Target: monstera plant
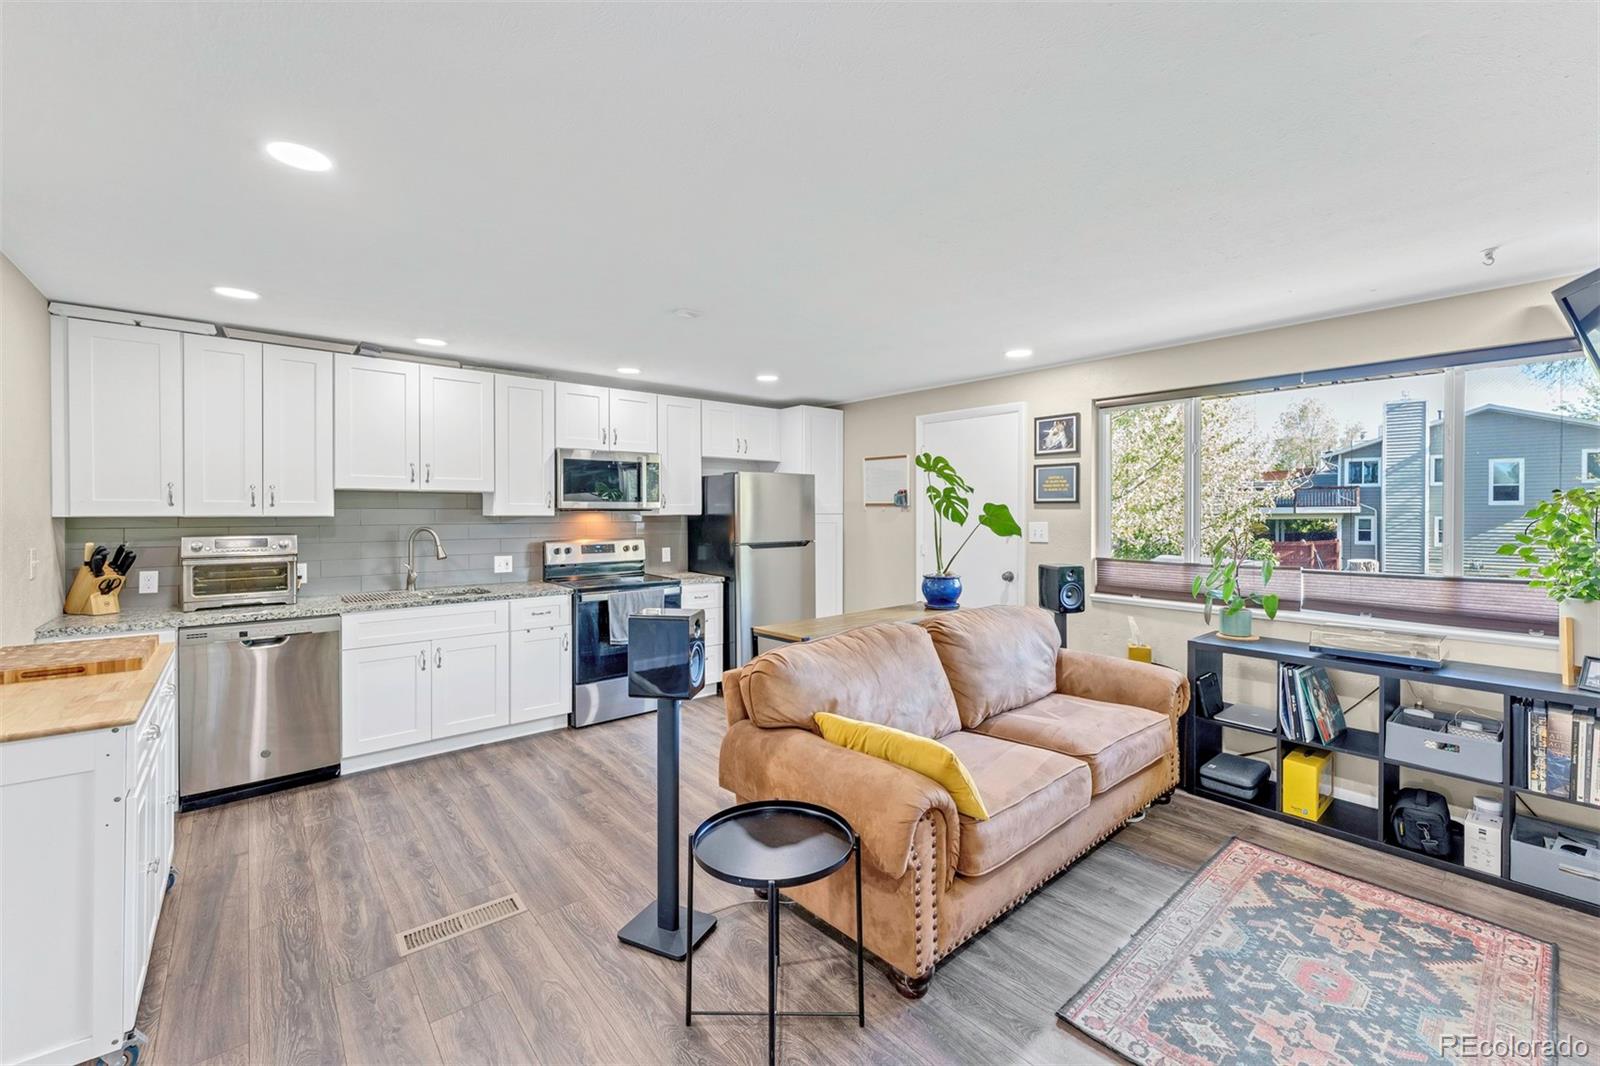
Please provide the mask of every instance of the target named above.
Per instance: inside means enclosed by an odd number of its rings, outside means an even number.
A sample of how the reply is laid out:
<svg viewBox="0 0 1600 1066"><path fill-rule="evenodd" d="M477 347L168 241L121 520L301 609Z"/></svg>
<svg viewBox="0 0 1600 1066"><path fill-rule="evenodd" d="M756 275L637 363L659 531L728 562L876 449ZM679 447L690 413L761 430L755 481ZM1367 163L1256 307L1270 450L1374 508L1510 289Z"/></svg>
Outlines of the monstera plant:
<svg viewBox="0 0 1600 1066"><path fill-rule="evenodd" d="M958 528L964 527L971 515L972 486L955 469L946 457L925 452L916 457L916 465L926 476L925 494L934 514L933 532L935 571L923 577L923 593L927 606L938 609L955 609L961 590L961 580L953 571L955 560L980 528L989 528L995 535L1005 538L1021 536L1021 527L1005 504L989 502L983 505L976 524L946 558L944 523L949 523Z"/></svg>

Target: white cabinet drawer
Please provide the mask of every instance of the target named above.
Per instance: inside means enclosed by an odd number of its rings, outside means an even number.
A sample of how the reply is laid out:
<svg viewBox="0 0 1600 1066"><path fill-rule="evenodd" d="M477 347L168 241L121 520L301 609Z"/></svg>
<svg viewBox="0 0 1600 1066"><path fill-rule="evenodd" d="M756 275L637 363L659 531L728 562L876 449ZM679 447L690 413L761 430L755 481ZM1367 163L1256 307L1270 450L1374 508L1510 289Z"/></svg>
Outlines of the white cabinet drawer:
<svg viewBox="0 0 1600 1066"><path fill-rule="evenodd" d="M723 584L719 582L703 583L685 584L682 587L681 601L684 608L699 608L705 610L723 607Z"/></svg>
<svg viewBox="0 0 1600 1066"><path fill-rule="evenodd" d="M510 628L515 630L563 625L570 623L571 597L560 595L514 601L510 602Z"/></svg>
<svg viewBox="0 0 1600 1066"><path fill-rule="evenodd" d="M442 606L394 609L346 614L342 622L342 647L346 650L375 647L400 643L507 632L509 615L508 600Z"/></svg>
<svg viewBox="0 0 1600 1066"><path fill-rule="evenodd" d="M724 636L724 613L721 607L707 609L702 608L705 618L705 636L708 644L713 643L721 643Z"/></svg>

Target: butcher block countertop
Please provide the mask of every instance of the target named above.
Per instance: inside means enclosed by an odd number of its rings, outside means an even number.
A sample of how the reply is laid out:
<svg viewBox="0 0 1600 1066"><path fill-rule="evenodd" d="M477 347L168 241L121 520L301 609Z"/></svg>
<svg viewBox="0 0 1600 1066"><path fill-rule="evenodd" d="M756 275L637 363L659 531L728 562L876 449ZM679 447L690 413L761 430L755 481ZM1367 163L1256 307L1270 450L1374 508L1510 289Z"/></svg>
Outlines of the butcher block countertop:
<svg viewBox="0 0 1600 1066"><path fill-rule="evenodd" d="M176 645L161 642L140 670L67 678L0 685L0 743L132 725L136 721L172 657Z"/></svg>

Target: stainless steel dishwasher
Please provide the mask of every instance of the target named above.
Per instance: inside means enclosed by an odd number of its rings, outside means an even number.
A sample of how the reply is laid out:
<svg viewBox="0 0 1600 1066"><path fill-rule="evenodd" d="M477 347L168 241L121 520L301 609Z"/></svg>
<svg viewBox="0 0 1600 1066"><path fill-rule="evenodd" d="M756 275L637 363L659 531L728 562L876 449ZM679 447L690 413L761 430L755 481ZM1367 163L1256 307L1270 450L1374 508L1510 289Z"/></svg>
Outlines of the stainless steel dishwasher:
<svg viewBox="0 0 1600 1066"><path fill-rule="evenodd" d="M340 620L333 616L180 629L178 633L179 687L179 806L190 809L339 773L341 749Z"/></svg>

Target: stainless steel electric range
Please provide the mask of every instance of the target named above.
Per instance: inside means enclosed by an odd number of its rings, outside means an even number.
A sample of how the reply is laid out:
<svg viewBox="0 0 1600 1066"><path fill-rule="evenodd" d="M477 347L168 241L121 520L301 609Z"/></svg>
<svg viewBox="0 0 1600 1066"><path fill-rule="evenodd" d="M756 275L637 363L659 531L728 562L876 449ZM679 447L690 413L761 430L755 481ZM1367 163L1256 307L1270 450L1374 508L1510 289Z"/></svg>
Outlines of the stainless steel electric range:
<svg viewBox="0 0 1600 1066"><path fill-rule="evenodd" d="M681 584L678 578L645 572L646 546L642 539L576 542L547 542L544 546L543 580L570 588L573 598L573 667L574 693L571 726L581 727L655 710L655 701L628 697L627 691L627 647L624 621L628 613L647 606L681 607ZM614 603L618 619L613 619Z"/></svg>

